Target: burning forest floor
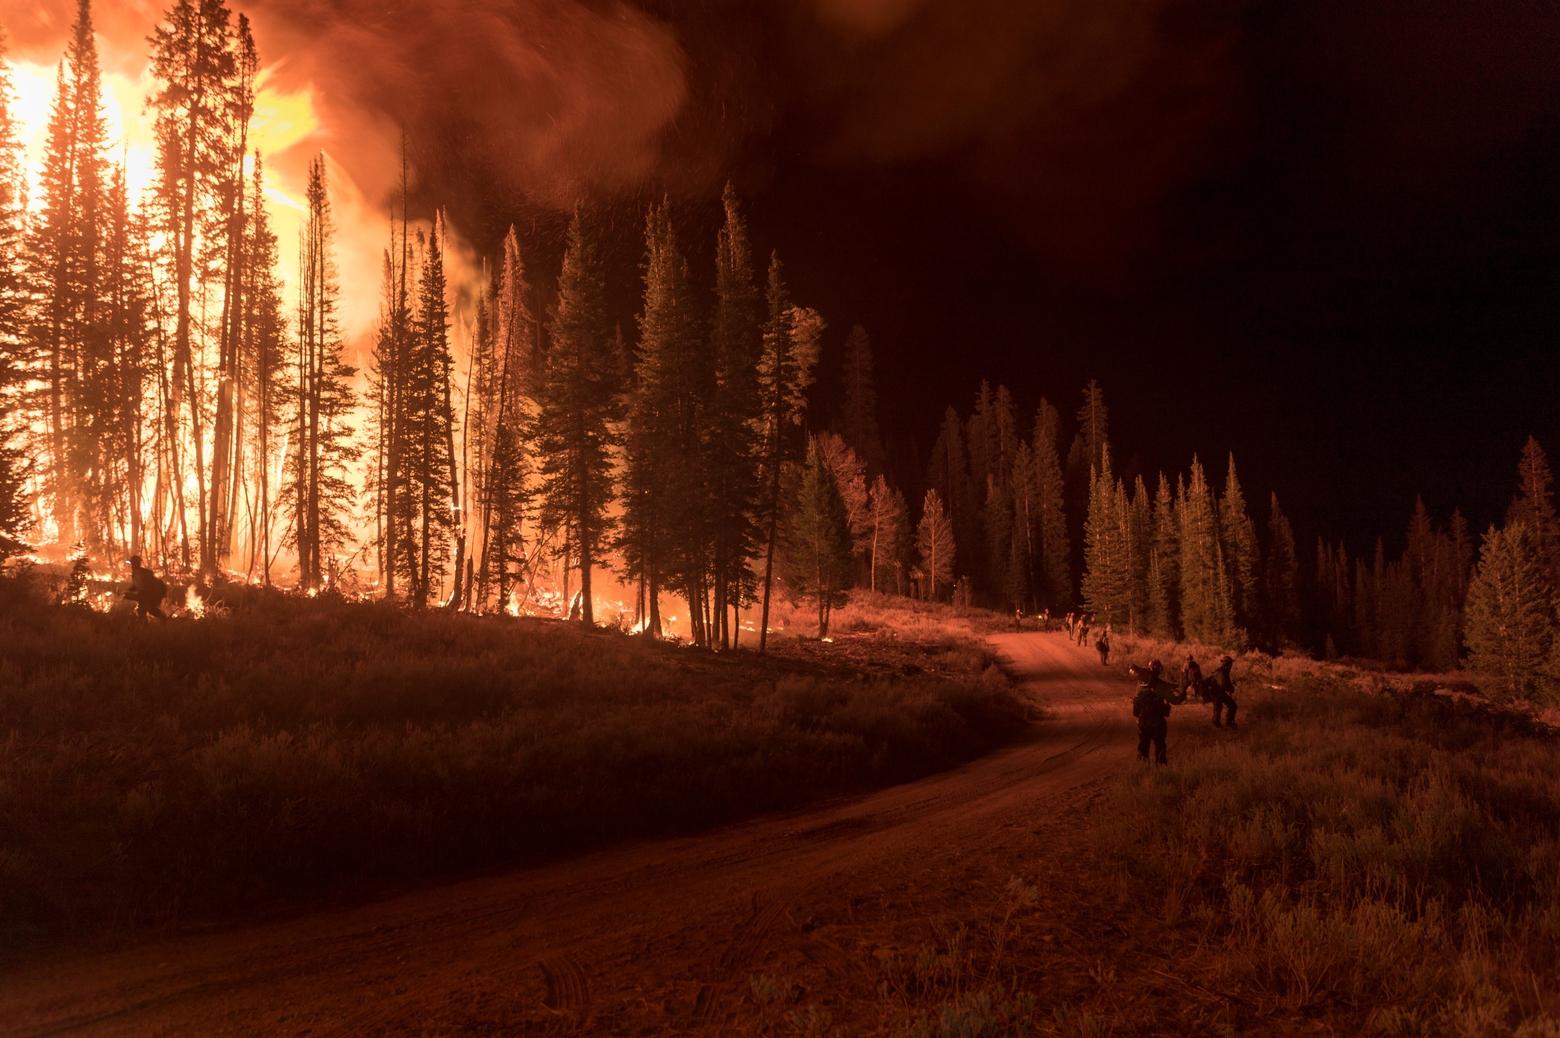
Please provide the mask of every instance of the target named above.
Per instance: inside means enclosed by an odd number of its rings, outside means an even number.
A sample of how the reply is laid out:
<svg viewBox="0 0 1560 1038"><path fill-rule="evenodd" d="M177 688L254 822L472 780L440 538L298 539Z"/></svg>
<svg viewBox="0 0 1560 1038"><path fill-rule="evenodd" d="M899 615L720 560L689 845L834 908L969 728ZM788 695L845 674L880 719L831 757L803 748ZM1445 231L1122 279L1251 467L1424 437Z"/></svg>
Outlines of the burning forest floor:
<svg viewBox="0 0 1560 1038"><path fill-rule="evenodd" d="M242 918L377 894L417 881L530 863L628 838L686 832L823 797L904 780L969 759L1021 734L1025 716L988 649L967 638L921 627L882 637L883 609L870 641L858 631L832 644L777 637L772 654L717 654L549 620L461 615L233 587L211 597L208 615L146 623L125 612L47 604L26 580L0 580L0 928L0 946L11 949Z"/></svg>

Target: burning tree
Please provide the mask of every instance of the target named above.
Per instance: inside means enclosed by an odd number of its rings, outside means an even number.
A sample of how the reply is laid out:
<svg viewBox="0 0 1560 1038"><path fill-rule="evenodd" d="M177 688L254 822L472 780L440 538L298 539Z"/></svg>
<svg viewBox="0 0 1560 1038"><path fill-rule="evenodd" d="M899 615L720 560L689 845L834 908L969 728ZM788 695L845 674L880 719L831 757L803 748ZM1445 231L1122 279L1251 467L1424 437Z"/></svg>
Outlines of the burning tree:
<svg viewBox="0 0 1560 1038"><path fill-rule="evenodd" d="M21 549L24 531L29 524L25 488L24 455L17 442L22 431L14 416L20 414L19 398L23 389L27 364L26 336L27 292L25 274L20 259L24 237L25 193L20 146L12 112L13 98L9 69L4 60L4 39L0 36L0 559Z"/></svg>
<svg viewBox="0 0 1560 1038"><path fill-rule="evenodd" d="M301 288L298 309L291 449L287 462L293 489L288 504L302 587L309 590L321 587L326 575L325 555L348 542L347 524L353 493L347 470L360 454L349 419L356 405L350 382L356 371L345 363L337 315L338 285L331 244L332 232L324 159L322 155L311 162L307 195L308 219L299 259Z"/></svg>
<svg viewBox="0 0 1560 1038"><path fill-rule="evenodd" d="M701 336L691 294L687 264L679 252L667 202L650 208L646 224L645 289L636 384L629 395L623 525L619 544L625 570L641 582L648 633L660 635L658 598L664 583L673 582L688 603L694 641L710 644L707 595L710 570L711 516L707 507L706 470L698 463L713 389L713 370Z"/></svg>
<svg viewBox="0 0 1560 1038"><path fill-rule="evenodd" d="M618 442L617 424L621 417L619 357L613 348L606 311L606 287L598 246L588 233L580 210L576 207L569 226L537 424L543 499L542 521L561 525L566 534L561 551L566 567L572 562L580 571L580 619L587 625L593 625L592 572L613 532L608 507L614 496L612 453Z"/></svg>
<svg viewBox="0 0 1560 1038"><path fill-rule="evenodd" d="M417 236L418 265L416 311L409 313L393 371L392 444L396 460L394 479L395 498L388 520L397 531L393 564L407 583L408 597L415 607L424 607L441 583L452 556L452 538L459 525L459 489L454 448L454 420L450 383L453 367L449 343L449 321L441 238L442 223L436 219L433 234ZM456 553L457 580L462 558Z"/></svg>
<svg viewBox="0 0 1560 1038"><path fill-rule="evenodd" d="M481 511L479 532L476 601L484 607L492 591L500 604L507 607L513 585L520 576L516 568L526 562L524 524L531 507L529 430L535 419L535 392L541 355L540 328L531 308L532 293L516 232L511 225L504 239L501 267L489 311L492 316L487 349L480 351L479 405L474 411L474 428L467 431L478 447L473 460Z"/></svg>
<svg viewBox="0 0 1560 1038"><path fill-rule="evenodd" d="M248 550L247 573L253 577L258 568L262 582L269 585L273 558L272 535L277 505L272 479L276 444L287 437L285 409L289 392L287 377L291 369L285 356L287 327L277 265L277 239L270 226L263 200L263 162L256 154L243 236L243 265L248 274L248 289L242 301L240 335L240 372L237 408L244 424L235 449L234 467L242 476L247 470L248 478L242 479Z"/></svg>

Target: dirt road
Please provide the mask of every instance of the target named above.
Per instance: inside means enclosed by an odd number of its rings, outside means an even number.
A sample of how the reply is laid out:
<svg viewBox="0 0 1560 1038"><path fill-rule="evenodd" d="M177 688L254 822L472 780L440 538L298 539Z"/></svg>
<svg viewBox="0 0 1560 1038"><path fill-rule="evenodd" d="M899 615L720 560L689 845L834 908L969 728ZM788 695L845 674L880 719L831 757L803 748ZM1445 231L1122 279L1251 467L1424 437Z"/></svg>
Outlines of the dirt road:
<svg viewBox="0 0 1560 1038"><path fill-rule="evenodd" d="M544 867L431 889L361 906L235 930L185 937L109 954L47 958L0 976L0 1033L26 1035L73 1033L129 1034L652 1033L717 1030L740 1022L756 974L784 970L822 985L873 969L873 951L890 943L908 906L949 905L987 893L993 877L1011 874L1047 825L1085 805L1131 758L1127 704L1132 686L1119 669L1101 669L1094 651L1067 644L1061 635L1015 634L992 639L1050 715L1023 743L948 773L810 810L765 818L694 837L637 843Z"/></svg>

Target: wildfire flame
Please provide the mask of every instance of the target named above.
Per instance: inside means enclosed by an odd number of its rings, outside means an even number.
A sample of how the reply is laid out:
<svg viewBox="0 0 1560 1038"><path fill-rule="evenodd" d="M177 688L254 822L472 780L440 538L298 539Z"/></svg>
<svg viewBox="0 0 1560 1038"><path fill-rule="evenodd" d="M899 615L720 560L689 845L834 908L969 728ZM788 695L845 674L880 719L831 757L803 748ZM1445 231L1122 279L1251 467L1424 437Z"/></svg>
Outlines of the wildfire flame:
<svg viewBox="0 0 1560 1038"><path fill-rule="evenodd" d="M307 165L315 155L325 155L334 230L333 258L340 275L339 321L348 362L358 369L357 395L364 401L372 333L380 316L378 272L389 229L390 147L371 139L385 129L322 90L307 62L281 60L264 66L255 77L254 109L247 129L245 167L252 172L255 152L265 164L265 208L281 253L278 268L286 312L295 312L301 270L293 251L307 226ZM122 168L132 207L148 203L159 179L155 113L147 103L161 88L148 62L147 38L158 15L146 8L144 25L116 17L110 34L99 21L95 40L101 73L101 105L108 142L104 159ZM45 199L39 186L48 148L49 125L58 94L64 37L4 56L12 80L12 113L22 147L31 219L43 214ZM490 274L479 255L447 228L444 255L452 300L452 329L466 329L451 342L456 368L464 367L473 321L467 311ZM170 529L174 506L159 497L159 475L147 467L126 496L132 504L110 520L112 540L127 544L136 511L143 530ZM510 614L567 616L576 604L546 584L569 586L559 569L529 577L524 593L511 593L502 608ZM52 513L53 500L41 476L46 463L29 475L34 501L30 539L58 562L72 523ZM273 496L272 510L258 524L271 535L263 564L265 581L271 581L271 564L284 555L283 519ZM264 460L273 490L284 484L292 428L286 426ZM199 436L180 430L190 454L213 458L216 432L209 421ZM187 467L181 477L168 475L187 501L196 501L205 491L196 472ZM620 628L633 613L623 602L607 603L594 602L597 618L612 617ZM201 379L212 369L210 337L198 332L194 346ZM192 616L206 615L206 604L194 587L185 591L185 610ZM116 593L91 595L88 605L106 610L125 605ZM450 504L459 521L466 521L471 501L460 497ZM367 401L349 422L360 430L369 426ZM262 581L253 564L232 578L253 584ZM207 316L221 310L221 300L202 300ZM366 487L369 474L362 468L347 478ZM166 244L154 234L151 250L160 254ZM329 155L331 145L341 150L344 166ZM358 538L370 535L365 521L359 519ZM344 566L361 555L347 553ZM168 284L151 286L167 294ZM352 573L340 574L352 587Z"/></svg>
<svg viewBox="0 0 1560 1038"><path fill-rule="evenodd" d="M331 133L323 123L315 85L282 86L279 62L262 69L256 76L255 107L249 126L245 173L252 173L254 153L258 151L266 165L265 195L273 232L283 244L297 241L305 226L307 159L330 142ZM109 141L107 160L124 168L126 185L133 201L147 198L158 178L154 113L146 106L157 87L147 66L136 76L120 71L126 54L142 55L145 39L114 41L99 35L96 40L102 61L103 113ZM8 55L13 91L13 106L30 186L38 184L45 160L50 115L58 89L56 64ZM339 234L337 247L343 261L353 269L375 270L385 232L374 201L367 199L349 171L327 157ZM377 316L377 300L372 283L362 291L352 292L346 282L341 301L344 332L353 340L366 335ZM279 270L288 298L297 298L298 264L283 261ZM34 214L42 211L41 191L29 192L29 207Z"/></svg>

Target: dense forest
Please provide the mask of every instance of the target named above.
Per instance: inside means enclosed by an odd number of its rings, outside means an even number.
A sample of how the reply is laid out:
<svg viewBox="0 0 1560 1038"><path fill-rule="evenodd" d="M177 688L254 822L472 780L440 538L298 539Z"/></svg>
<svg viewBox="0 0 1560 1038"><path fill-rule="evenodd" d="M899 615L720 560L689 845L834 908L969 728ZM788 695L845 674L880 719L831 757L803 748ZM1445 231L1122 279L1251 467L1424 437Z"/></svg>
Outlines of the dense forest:
<svg viewBox="0 0 1560 1038"><path fill-rule="evenodd" d="M0 553L53 545L108 563L133 553L205 580L283 581L311 594L353 583L412 606L512 613L544 606L595 624L597 575L612 572L632 591L635 627L657 637L670 626L662 602L680 599L691 641L720 649L737 645L745 616L762 649L776 593L815 605L821 635L834 605L855 588L1032 612L1086 608L1114 629L1206 643L1369 657L1407 668L1450 669L1466 659L1516 693L1546 691L1559 674L1560 535L1547 460L1536 440L1523 447L1515 496L1503 525L1478 534L1457 512L1438 520L1419 502L1398 535L1361 552L1323 539L1301 546L1275 495L1248 497L1231 455L1211 475L1195 456L1184 473L1141 473L1121 464L1102 387L1091 381L1072 414L1042 398L1033 416L1021 415L1008 388L982 386L967 415L947 409L925 468L883 442L868 332L834 335L822 315L791 297L782 260L750 242L741 200L728 184L714 242L685 239L666 200L645 211L638 318L627 328L613 318L604 223L583 203L570 216L560 270L532 269L526 243L512 228L485 264L471 313L455 313L443 214L419 221L409 211L406 161L379 272L349 271L353 283L378 276L383 296L371 347L356 366L341 329L330 180L323 156L309 167L306 231L286 258L267 214L264 156L249 148L259 60L247 20L216 0L177 0L150 36L158 173L146 197L132 197L107 130L90 4L82 0L60 68L41 173L29 178L6 79L0 91ZM840 348L840 407L824 415L809 405L824 348ZM713 249L713 285L694 278L688 256ZM281 263L296 263L296 299L285 298Z"/></svg>

